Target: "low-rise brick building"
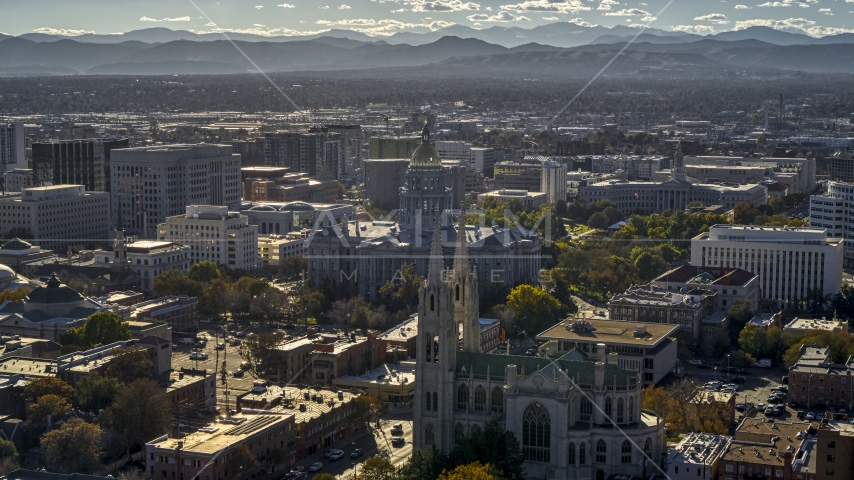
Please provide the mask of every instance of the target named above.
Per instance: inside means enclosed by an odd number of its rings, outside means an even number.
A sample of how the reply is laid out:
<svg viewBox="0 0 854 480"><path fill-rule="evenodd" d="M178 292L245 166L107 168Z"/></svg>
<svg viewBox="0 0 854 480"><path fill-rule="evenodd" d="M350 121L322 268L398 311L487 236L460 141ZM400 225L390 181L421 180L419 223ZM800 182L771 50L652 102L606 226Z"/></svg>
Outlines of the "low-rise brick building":
<svg viewBox="0 0 854 480"><path fill-rule="evenodd" d="M850 357L845 364L834 364L830 357L829 347L818 345L801 345L800 356L796 364L789 368L789 386L787 402L810 408L818 406L850 409L854 408L854 376L851 371L854 367L854 356Z"/></svg>
<svg viewBox="0 0 854 480"><path fill-rule="evenodd" d="M810 423L801 423L765 422L763 418L746 418L736 431L735 437L719 460L717 480L816 480L816 445L815 436L809 433Z"/></svg>

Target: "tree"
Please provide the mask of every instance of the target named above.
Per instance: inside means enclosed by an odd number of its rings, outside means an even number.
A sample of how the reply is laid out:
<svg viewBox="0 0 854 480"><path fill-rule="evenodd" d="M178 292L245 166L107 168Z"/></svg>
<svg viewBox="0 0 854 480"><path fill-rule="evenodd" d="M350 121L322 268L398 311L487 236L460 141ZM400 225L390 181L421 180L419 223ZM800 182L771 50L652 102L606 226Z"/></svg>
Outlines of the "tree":
<svg viewBox="0 0 854 480"><path fill-rule="evenodd" d="M775 198L770 200L768 204L775 213L783 213L788 209L785 203L781 198Z"/></svg>
<svg viewBox="0 0 854 480"><path fill-rule="evenodd" d="M643 281L648 281L654 279L667 270L668 264L663 258L645 251L638 256L634 263L639 275Z"/></svg>
<svg viewBox="0 0 854 480"><path fill-rule="evenodd" d="M737 299L733 301L728 313L730 318L730 331L734 333L733 338L740 332L751 318L753 318L753 307L749 301L741 299Z"/></svg>
<svg viewBox="0 0 854 480"><path fill-rule="evenodd" d="M96 374L84 375L77 383L75 389L76 393L77 403L84 410L96 412L109 406L120 388L120 383L114 378L103 376Z"/></svg>
<svg viewBox="0 0 854 480"><path fill-rule="evenodd" d="M553 296L541 288L523 284L514 288L508 296L506 305L516 311L517 328L528 331L532 334L543 331L550 326L554 325L565 312L566 308Z"/></svg>
<svg viewBox="0 0 854 480"><path fill-rule="evenodd" d="M44 377L31 380L23 389L23 398L30 398L37 401L42 396L50 394L58 396L70 403L73 399L74 395L74 390L67 382L55 377Z"/></svg>
<svg viewBox="0 0 854 480"><path fill-rule="evenodd" d="M168 431L172 421L171 404L169 398L161 393L157 382L149 379L141 379L125 385L118 392L112 404L105 412L106 422L122 441L128 453L133 448Z"/></svg>
<svg viewBox="0 0 854 480"><path fill-rule="evenodd" d="M99 460L103 453L99 445L102 433L101 428L96 425L87 423L78 418L74 418L62 424L60 428L49 432L42 437L40 444L46 462L53 470L70 473L95 473L101 466Z"/></svg>
<svg viewBox="0 0 854 480"><path fill-rule="evenodd" d="M157 296L186 295L196 297L202 296L204 289L204 283L189 279L180 271L176 269L169 269L154 278L153 285L153 291Z"/></svg>
<svg viewBox="0 0 854 480"><path fill-rule="evenodd" d="M71 410L71 403L64 398L53 394L47 394L38 398L35 403L31 404L27 422L27 428L32 432L41 432L47 429L50 421L54 423L61 417Z"/></svg>
<svg viewBox="0 0 854 480"><path fill-rule="evenodd" d="M287 360L285 355L280 351L275 348L281 343L280 337L269 333L261 333L259 334L250 336L242 341L238 348L240 357L244 359L248 366L245 370L249 372L254 378L260 378L277 373L280 368L287 372Z"/></svg>
<svg viewBox="0 0 854 480"><path fill-rule="evenodd" d="M367 418L371 420L377 418L382 408L382 405L378 398L368 395L359 395L354 401L354 412L353 414L355 418Z"/></svg>
<svg viewBox="0 0 854 480"><path fill-rule="evenodd" d="M746 225L753 224L755 218L761 214L760 210L756 206L745 203L736 204L733 210L733 220L735 224Z"/></svg>
<svg viewBox="0 0 854 480"><path fill-rule="evenodd" d="M434 445L430 445L426 450L413 450L410 459L401 467L400 476L400 480L435 480L445 469L448 459L437 450Z"/></svg>
<svg viewBox="0 0 854 480"><path fill-rule="evenodd" d="M483 465L479 461L467 464L458 466L453 470L449 472L444 470L437 480L496 480L500 477L498 477L492 473L492 467L488 464Z"/></svg>
<svg viewBox="0 0 854 480"><path fill-rule="evenodd" d="M605 213L601 212L597 212L590 216L587 223L590 228L595 229L602 230L607 229L610 225L608 217Z"/></svg>
<svg viewBox="0 0 854 480"><path fill-rule="evenodd" d="M119 315L109 311L103 311L90 315L87 319L85 325L70 329L60 337L60 343L64 346L63 351L73 352L90 348L97 344L105 345L119 341L131 339L131 335L128 323Z"/></svg>
<svg viewBox="0 0 854 480"><path fill-rule="evenodd" d="M20 287L14 290L6 290L0 293L0 304L1 304L7 301L15 302L19 302L28 296L31 290L25 287L24 287Z"/></svg>
<svg viewBox="0 0 854 480"><path fill-rule="evenodd" d="M392 280L396 281L388 281L379 289L377 303L384 304L393 312L405 310L408 311L418 305L418 296L423 279L415 273L414 264L404 264Z"/></svg>
<svg viewBox="0 0 854 480"><path fill-rule="evenodd" d="M231 477L238 480L252 475L259 466L259 462L256 456L244 445L240 445L232 452L231 457L226 465L226 471L232 472Z"/></svg>
<svg viewBox="0 0 854 480"><path fill-rule="evenodd" d="M0 439L0 460L2 460L10 457L12 458L16 458L18 454L15 444L11 441L1 438Z"/></svg>
<svg viewBox="0 0 854 480"><path fill-rule="evenodd" d="M731 353L730 360L730 365L734 367L743 368L749 368L756 364L756 359L751 355L741 350L738 350Z"/></svg>
<svg viewBox="0 0 854 480"><path fill-rule="evenodd" d="M650 385L642 391L641 403L643 409L653 411L661 418L666 419L670 410L670 399L666 390L662 387L658 387L654 385Z"/></svg>
<svg viewBox="0 0 854 480"><path fill-rule="evenodd" d="M114 349L112 358L105 371L105 375L115 379L122 383L127 384L139 379L150 377L152 362L149 360L147 350L140 348L125 348L123 349Z"/></svg>
<svg viewBox="0 0 854 480"><path fill-rule="evenodd" d="M361 480L391 480L396 478L396 467L387 459L379 456L375 456L368 459L363 463L361 473Z"/></svg>
<svg viewBox="0 0 854 480"><path fill-rule="evenodd" d="M209 283L214 280L222 277L219 267L216 263L208 260L205 260L192 264L188 270L186 277L191 280L203 283Z"/></svg>
<svg viewBox="0 0 854 480"><path fill-rule="evenodd" d="M846 319L854 319L854 288L848 284L844 284L838 292L831 298L831 305L839 316Z"/></svg>
<svg viewBox="0 0 854 480"><path fill-rule="evenodd" d="M337 480L337 479L334 475L327 473L322 473L313 477L312 476L312 480Z"/></svg>

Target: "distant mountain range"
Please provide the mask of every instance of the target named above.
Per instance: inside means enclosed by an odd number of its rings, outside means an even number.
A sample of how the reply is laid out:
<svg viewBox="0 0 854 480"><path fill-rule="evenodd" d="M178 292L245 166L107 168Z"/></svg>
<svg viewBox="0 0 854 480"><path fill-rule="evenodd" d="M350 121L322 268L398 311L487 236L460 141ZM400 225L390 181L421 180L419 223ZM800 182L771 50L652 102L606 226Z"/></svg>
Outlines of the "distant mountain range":
<svg viewBox="0 0 854 480"><path fill-rule="evenodd" d="M589 69L598 69L640 32L634 27L589 27L563 22L527 29L512 27L493 27L481 31L458 25L428 33L399 33L381 39L346 30L333 30L320 35L297 37L268 37L244 34L228 35L265 72L350 70L434 65L456 69L487 68L491 70L545 72L564 75L587 75ZM13 37L0 35L0 75L133 74L235 74L255 71L252 65L222 34L199 34L162 28L153 28L116 35L88 35L65 37L35 33ZM653 29L644 30L611 67L610 74L627 73L648 70L706 68L722 70L735 68L791 70L826 73L854 73L854 34L843 34L819 38L762 27L705 36Z"/></svg>

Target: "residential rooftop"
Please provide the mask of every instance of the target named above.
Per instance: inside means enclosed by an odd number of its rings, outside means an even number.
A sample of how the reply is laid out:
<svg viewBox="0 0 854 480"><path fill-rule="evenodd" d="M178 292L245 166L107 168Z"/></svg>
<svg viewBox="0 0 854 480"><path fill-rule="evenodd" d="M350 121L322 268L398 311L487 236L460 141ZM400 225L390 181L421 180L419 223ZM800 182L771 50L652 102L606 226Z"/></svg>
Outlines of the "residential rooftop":
<svg viewBox="0 0 854 480"><path fill-rule="evenodd" d="M728 436L718 435L707 433L701 433L691 432L686 435L670 452L668 456L668 463L675 463L673 462L700 464L705 465L714 463L714 460L724 453L729 445L732 438Z"/></svg>
<svg viewBox="0 0 854 480"><path fill-rule="evenodd" d="M283 425L294 416L286 412L269 412L253 413L239 413L228 418L222 418L218 419L195 432L191 433L180 439L174 438L162 437L149 443L157 448L173 451L177 449L205 454L213 454L229 446L240 443L246 438L262 430L267 430Z"/></svg>
<svg viewBox="0 0 854 480"><path fill-rule="evenodd" d="M807 433L811 426L809 422L787 422L789 423L770 421L760 417L758 418L746 418L736 430L735 437L722 459L726 460L774 466L784 466L785 452L792 452L793 458L798 459L798 454L813 437Z"/></svg>
<svg viewBox="0 0 854 480"><path fill-rule="evenodd" d="M9 357L0 361L0 375L21 375L29 377L57 377L57 372L56 361L52 360L35 358Z"/></svg>

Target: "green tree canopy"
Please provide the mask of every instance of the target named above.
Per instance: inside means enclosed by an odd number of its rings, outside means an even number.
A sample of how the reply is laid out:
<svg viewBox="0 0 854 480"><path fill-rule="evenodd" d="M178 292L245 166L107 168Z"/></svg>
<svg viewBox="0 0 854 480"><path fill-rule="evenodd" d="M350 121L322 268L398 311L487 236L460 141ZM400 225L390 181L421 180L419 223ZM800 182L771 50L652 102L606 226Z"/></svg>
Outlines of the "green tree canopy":
<svg viewBox="0 0 854 480"><path fill-rule="evenodd" d="M541 288L523 284L514 288L508 296L506 304L516 312L517 328L528 331L529 335L533 336L558 322L562 315L566 314L568 308L563 305L553 296Z"/></svg>
<svg viewBox="0 0 854 480"><path fill-rule="evenodd" d="M44 377L31 380L23 389L23 397L37 400L42 396L50 394L55 395L64 399L70 403L74 397L74 389L66 382L56 377Z"/></svg>
<svg viewBox="0 0 854 480"><path fill-rule="evenodd" d="M157 382L149 379L141 379L125 385L118 392L111 406L106 409L105 414L106 423L122 442L124 446L128 451L168 431L172 421L171 402L168 396L162 395Z"/></svg>
<svg viewBox="0 0 854 480"><path fill-rule="evenodd" d="M62 424L59 428L46 433L41 439L40 445L47 465L54 471L69 473L95 473L101 468L99 460L103 453L100 446L102 431L97 425L87 423L78 418L73 418Z"/></svg>
<svg viewBox="0 0 854 480"><path fill-rule="evenodd" d="M27 428L33 431L42 432L47 428L49 422L56 422L61 416L67 414L71 409L71 403L64 398L53 394L48 394L40 397L31 405L27 420Z"/></svg>
<svg viewBox="0 0 854 480"><path fill-rule="evenodd" d="M239 355L247 364L246 370L255 378L264 378L270 375L277 374L280 369L286 372L288 368L287 361L287 357L275 347L281 343L281 338L276 335L269 333L260 333L244 339L238 347Z"/></svg>
<svg viewBox="0 0 854 480"><path fill-rule="evenodd" d="M128 348L124 349L116 349L112 352L114 356L109 363L104 375L115 379L121 383L127 384L150 376L152 363L148 356L147 350L143 348Z"/></svg>
<svg viewBox="0 0 854 480"><path fill-rule="evenodd" d="M188 270L186 277L191 280L203 283L209 283L214 280L222 277L222 273L216 263L208 260L204 260L192 264Z"/></svg>
<svg viewBox="0 0 854 480"><path fill-rule="evenodd" d="M64 351L71 352L88 349L97 344L105 345L123 340L129 340L131 336L129 325L120 315L107 311L103 311L90 315L87 319L85 325L67 330L60 338L60 342L63 346Z"/></svg>
<svg viewBox="0 0 854 480"><path fill-rule="evenodd" d="M82 377L77 383L75 387L76 396L78 405L84 410L96 412L109 406L120 388L120 383L114 378L103 376L96 374L90 374Z"/></svg>

